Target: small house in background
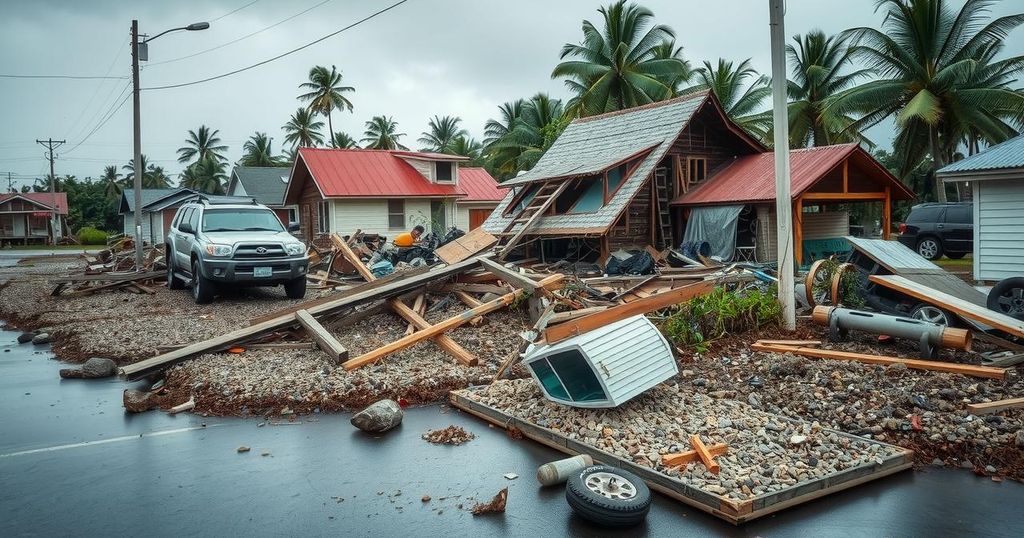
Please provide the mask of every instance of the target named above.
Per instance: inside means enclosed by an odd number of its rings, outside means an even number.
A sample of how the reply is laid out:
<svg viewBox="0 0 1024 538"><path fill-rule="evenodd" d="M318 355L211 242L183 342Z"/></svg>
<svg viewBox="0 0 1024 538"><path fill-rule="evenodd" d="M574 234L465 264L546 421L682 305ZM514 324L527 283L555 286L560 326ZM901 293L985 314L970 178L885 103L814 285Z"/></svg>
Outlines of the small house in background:
<svg viewBox="0 0 1024 538"><path fill-rule="evenodd" d="M52 243L68 234L66 219L68 214L67 193L30 192L28 193L0 193L0 245L20 245ZM52 225L51 218L56 215L56 226Z"/></svg>
<svg viewBox="0 0 1024 538"><path fill-rule="evenodd" d="M162 189L141 189L142 207L142 217L141 222L143 242L150 244L162 244L166 233L178 208L198 192L191 189L181 187ZM122 194L118 212L123 217L123 233L127 236L135 236L134 191L130 189L125 189Z"/></svg>
<svg viewBox="0 0 1024 538"><path fill-rule="evenodd" d="M273 210L285 227L294 222L299 222L298 204L284 205L284 196L289 177L290 169L286 167L257 167L235 166L232 171L226 191L226 196L250 197Z"/></svg>
<svg viewBox="0 0 1024 538"><path fill-rule="evenodd" d="M1006 278L1024 276L1024 179L1024 134L944 167L937 172L937 177L946 182L970 182L973 202L973 275L976 281L995 282Z"/></svg>
<svg viewBox="0 0 1024 538"><path fill-rule="evenodd" d="M301 236L308 241L331 233L350 234L357 230L391 237L419 225L442 236L448 228L455 226L468 231L497 205L504 193L494 179L483 169L465 166L466 157L443 154L405 151L351 149L299 148L284 198L284 205L298 207Z"/></svg>

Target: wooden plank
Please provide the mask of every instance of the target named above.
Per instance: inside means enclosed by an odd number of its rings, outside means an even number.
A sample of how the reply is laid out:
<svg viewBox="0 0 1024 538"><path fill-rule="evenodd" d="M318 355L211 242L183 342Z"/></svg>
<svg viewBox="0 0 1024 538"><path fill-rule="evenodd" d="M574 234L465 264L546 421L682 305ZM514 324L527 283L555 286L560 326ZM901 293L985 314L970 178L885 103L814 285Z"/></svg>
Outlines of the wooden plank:
<svg viewBox="0 0 1024 538"><path fill-rule="evenodd" d="M491 293L499 295L510 292L513 288L507 285L483 284L471 284L453 283L441 286L439 290L446 292L454 292L459 291L464 292L485 294L486 293Z"/></svg>
<svg viewBox="0 0 1024 538"><path fill-rule="evenodd" d="M413 303L412 310L416 313L422 316L424 311L425 303L425 293L419 293ZM409 322L407 329L405 333L407 335L412 334L417 328L415 324L411 322ZM401 301L392 298L391 305L397 302L401 303Z"/></svg>
<svg viewBox="0 0 1024 538"><path fill-rule="evenodd" d="M609 308L581 318L550 327L545 330L545 340L550 344L602 327L606 325L635 315L644 314L677 304L710 292L715 286L715 281L707 280L684 286L680 288Z"/></svg>
<svg viewBox="0 0 1024 538"><path fill-rule="evenodd" d="M121 374L132 381L162 370L167 367L200 354L242 341L250 339L256 335L297 325L293 312L202 341L197 342L179 350L141 361L121 368ZM312 316L335 312L369 302L398 296L421 287L433 281L449 277L479 266L479 256L454 264L437 268L422 274L387 283L377 288L364 290L350 295L306 308Z"/></svg>
<svg viewBox="0 0 1024 538"><path fill-rule="evenodd" d="M690 437L690 443L697 455L709 472L717 475L720 471L720 466L703 442L698 434L692 434Z"/></svg>
<svg viewBox="0 0 1024 538"><path fill-rule="evenodd" d="M975 415L981 415L994 413L1009 409L1015 409L1024 408L1024 398L1014 398L1012 399L1007 399L990 402L970 404L967 407L970 412Z"/></svg>
<svg viewBox="0 0 1024 538"><path fill-rule="evenodd" d="M664 466L673 467L684 466L691 462L698 460L699 456L697 450L684 451L686 452L671 453L662 455L662 462ZM728 450L728 445L724 443L720 443L705 447L707 451L712 457L726 454Z"/></svg>
<svg viewBox="0 0 1024 538"><path fill-rule="evenodd" d="M474 366L480 363L478 358L455 341L446 335L442 334L438 334L432 338L436 345L446 352L451 355L459 362L468 366ZM419 315L414 309L397 299L392 299L389 304L396 313L412 324L420 331L427 330L432 327L430 323Z"/></svg>
<svg viewBox="0 0 1024 538"><path fill-rule="evenodd" d="M595 306L571 311L554 313L548 320L548 325L550 326L580 318L589 315L606 310L608 306Z"/></svg>
<svg viewBox="0 0 1024 538"><path fill-rule="evenodd" d="M952 363L884 356L869 355L835 350L820 349L805 347L765 344L757 342L750 346L754 350L781 353L789 353L806 357L839 360L848 360L872 364L890 365L895 364L905 364L908 368L959 374L977 377L997 379L1007 379L1007 369Z"/></svg>
<svg viewBox="0 0 1024 538"><path fill-rule="evenodd" d="M798 347L805 346L809 347L822 345L821 340L757 340L758 343L773 345L779 345L794 346Z"/></svg>
<svg viewBox="0 0 1024 538"><path fill-rule="evenodd" d="M492 246L497 242L497 238L481 228L476 228L465 235L454 240L436 249L435 253L440 259L446 263L456 263L476 254Z"/></svg>
<svg viewBox="0 0 1024 538"><path fill-rule="evenodd" d="M361 356L347 361L342 364L348 371L376 361L391 353L407 348L421 341L467 323L473 318L504 307L523 296L526 291L519 289L489 302L455 316L374 350ZM565 275L557 274L545 279L538 284L545 289L562 287Z"/></svg>
<svg viewBox="0 0 1024 538"><path fill-rule="evenodd" d="M464 291L454 291L453 295L465 305L471 308L476 308L482 305L482 302ZM484 317L475 317L469 323L473 326L479 326L484 321Z"/></svg>
<svg viewBox="0 0 1024 538"><path fill-rule="evenodd" d="M539 287L537 282L514 270L509 269L494 261L481 259L481 263L488 271L497 276L503 281L517 288L520 288L532 293Z"/></svg>
<svg viewBox="0 0 1024 538"><path fill-rule="evenodd" d="M163 279L166 275L166 271L150 271L140 273L136 272L124 273L118 273L108 272L97 274L92 274L72 275L50 278L49 282L66 282L70 283L83 282L120 282L135 281L155 279Z"/></svg>
<svg viewBox="0 0 1024 538"><path fill-rule="evenodd" d="M370 270L352 250L348 243L337 233L333 233L330 237L331 242L340 253L344 259L354 266L355 270L368 282L375 280L374 276Z"/></svg>
<svg viewBox="0 0 1024 538"><path fill-rule="evenodd" d="M897 275L870 275L869 280L890 289L912 296L917 299L940 308L951 311L961 316L1000 330L1014 336L1024 338L1024 322L1011 317L968 302L936 289L923 286L904 277Z"/></svg>
<svg viewBox="0 0 1024 538"><path fill-rule="evenodd" d="M295 318L317 344L320 349L326 353L333 359L338 362L348 359L348 352L346 348L306 310L300 310L295 313Z"/></svg>

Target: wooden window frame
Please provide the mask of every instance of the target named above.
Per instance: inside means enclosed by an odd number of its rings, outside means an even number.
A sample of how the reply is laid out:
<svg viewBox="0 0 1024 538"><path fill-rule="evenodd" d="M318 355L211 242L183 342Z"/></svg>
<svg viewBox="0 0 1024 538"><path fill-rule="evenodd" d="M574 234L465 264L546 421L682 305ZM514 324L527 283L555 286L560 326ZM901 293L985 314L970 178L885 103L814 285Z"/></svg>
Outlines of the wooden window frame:
<svg viewBox="0 0 1024 538"><path fill-rule="evenodd" d="M387 202L388 229L402 229L406 228L405 200L403 199L388 199ZM400 211L393 210L392 205L393 203L400 204ZM395 225L393 219L395 218L399 218L401 219L397 226Z"/></svg>
<svg viewBox="0 0 1024 538"><path fill-rule="evenodd" d="M457 163L449 161L434 161L434 179L435 183L444 184L455 184L457 174L456 167ZM449 178L445 180L441 179L438 167L441 165L449 165L450 174Z"/></svg>
<svg viewBox="0 0 1024 538"><path fill-rule="evenodd" d="M330 201L325 199L317 202L317 211L316 234L326 234L330 233Z"/></svg>
<svg viewBox="0 0 1024 538"><path fill-rule="evenodd" d="M686 159L686 182L688 186L696 185L708 178L708 170L707 157L701 156L688 156ZM702 161L703 165L703 177L695 180L692 172L694 164Z"/></svg>

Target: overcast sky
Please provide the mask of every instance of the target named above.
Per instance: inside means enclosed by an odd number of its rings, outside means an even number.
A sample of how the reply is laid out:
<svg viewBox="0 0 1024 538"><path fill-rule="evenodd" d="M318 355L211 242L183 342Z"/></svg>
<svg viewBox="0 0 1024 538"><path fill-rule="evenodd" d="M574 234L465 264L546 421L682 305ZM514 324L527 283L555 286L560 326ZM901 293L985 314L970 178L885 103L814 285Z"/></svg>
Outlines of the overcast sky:
<svg viewBox="0 0 1024 538"><path fill-rule="evenodd" d="M284 137L281 127L298 106L298 87L313 65L336 65L344 74L344 83L355 87L353 113L334 112L334 128L361 139L366 121L374 115L392 115L412 148L432 115L458 115L473 137L481 138L484 124L501 103L543 91L562 98L568 97L561 81L549 78L563 43L580 41L583 18L600 25L597 0L558 1L412 0L357 27L267 65L214 81L176 89L142 91L142 153L176 177L182 168L174 155L189 130L204 124L219 130L232 163L240 157L244 141L256 130L273 136L275 154L280 152ZM151 34L197 21L212 21L208 31L171 33L150 44L149 63L143 63L142 88L180 83L222 74L272 57L344 27L395 1L319 0L245 0L0 0L0 74L112 76L130 76L129 35L131 19L138 18L141 32ZM46 173L48 165L35 138L67 139L56 165L57 175L99 176L105 164L123 165L132 158L131 99L100 125L105 115L127 96L128 80L33 80L0 78L0 180L6 188L6 171L14 172L17 184L32 183L27 177ZM703 60L751 58L758 71L770 73L768 0L644 0L658 22L673 27L686 56L696 67ZM874 13L874 0L789 0L785 24L788 37L818 28L832 34L853 26L881 26L882 15ZM1024 31L1018 29L1007 42L1008 54L1024 52ZM891 127L879 127L869 133L883 147L891 146ZM1021 8L1020 0L1009 0L995 6L994 15L1005 15ZM262 29L255 35L202 54L172 62L161 63L222 45ZM282 21L312 7L307 13Z"/></svg>

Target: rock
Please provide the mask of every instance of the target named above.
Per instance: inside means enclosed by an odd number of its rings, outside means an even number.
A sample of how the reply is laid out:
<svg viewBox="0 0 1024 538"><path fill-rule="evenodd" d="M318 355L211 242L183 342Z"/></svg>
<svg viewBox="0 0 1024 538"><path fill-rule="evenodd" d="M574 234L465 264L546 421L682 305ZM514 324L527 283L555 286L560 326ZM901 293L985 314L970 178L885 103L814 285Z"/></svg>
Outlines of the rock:
<svg viewBox="0 0 1024 538"><path fill-rule="evenodd" d="M32 344L36 345L40 345L50 343L52 340L48 333L40 333L36 335L31 339Z"/></svg>
<svg viewBox="0 0 1024 538"><path fill-rule="evenodd" d="M931 465L934 466L940 467L944 466L944 464L943 460L939 458L936 458L932 460Z"/></svg>
<svg viewBox="0 0 1024 538"><path fill-rule="evenodd" d="M20 344L31 342L37 333L33 332L26 332L21 334L17 338L17 342Z"/></svg>
<svg viewBox="0 0 1024 538"><path fill-rule="evenodd" d="M421 497L421 501L425 503L431 501L431 496L429 495L424 495Z"/></svg>
<svg viewBox="0 0 1024 538"><path fill-rule="evenodd" d="M987 465L985 468L985 471L991 474L993 474L997 472L997 468L991 465Z"/></svg>
<svg viewBox="0 0 1024 538"><path fill-rule="evenodd" d="M1015 436L1015 443L1016 447L1020 448L1024 448L1024 430L1018 430Z"/></svg>
<svg viewBox="0 0 1024 538"><path fill-rule="evenodd" d="M402 421L404 414L398 403L393 400L385 399L372 404L352 417L351 424L361 430L368 432L379 433L387 431L399 425Z"/></svg>
<svg viewBox="0 0 1024 538"><path fill-rule="evenodd" d="M117 374L118 368L116 364L113 360L105 358L94 357L87 360L82 367L82 377L87 378L103 378L113 376Z"/></svg>
<svg viewBox="0 0 1024 538"><path fill-rule="evenodd" d="M245 453L250 451L250 447L246 446L240 446L235 450L239 453Z"/></svg>
<svg viewBox="0 0 1024 538"><path fill-rule="evenodd" d="M752 393L750 395L749 393L747 400L750 405L756 407L760 406L760 402L758 398Z"/></svg>
<svg viewBox="0 0 1024 538"><path fill-rule="evenodd" d="M155 401L154 394L136 390L125 390L123 393L123 404L127 412L136 413L144 412L157 407L157 402Z"/></svg>
<svg viewBox="0 0 1024 538"><path fill-rule="evenodd" d="M720 417L718 420L718 427L721 429L730 428L733 426L733 422L730 418Z"/></svg>
<svg viewBox="0 0 1024 538"><path fill-rule="evenodd" d="M793 435L790 439L790 443L794 445L801 445L807 441L807 436L801 435Z"/></svg>

